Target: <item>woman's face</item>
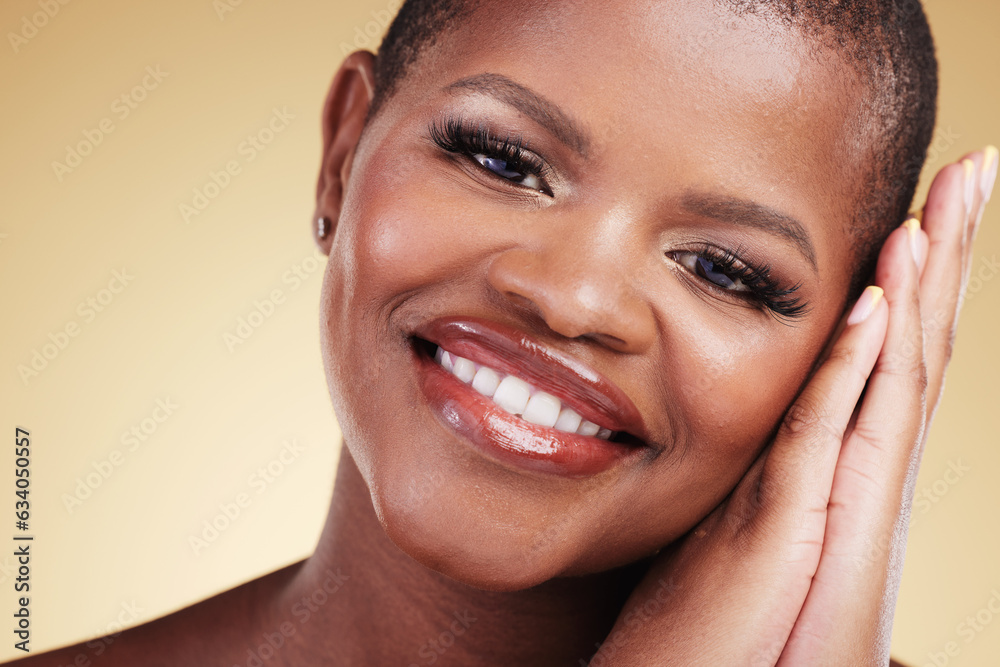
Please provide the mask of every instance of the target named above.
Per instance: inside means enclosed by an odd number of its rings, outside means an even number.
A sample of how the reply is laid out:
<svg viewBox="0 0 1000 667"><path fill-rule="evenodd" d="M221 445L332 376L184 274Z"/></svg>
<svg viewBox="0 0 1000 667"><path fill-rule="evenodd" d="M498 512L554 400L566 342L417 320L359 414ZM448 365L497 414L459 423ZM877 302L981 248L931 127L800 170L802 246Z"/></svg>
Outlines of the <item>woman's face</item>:
<svg viewBox="0 0 1000 667"><path fill-rule="evenodd" d="M805 379L844 309L853 260L846 238L865 147L847 123L858 96L831 53L818 52L796 32L704 3L594 2L489 4L413 69L359 144L348 169L323 290L323 347L330 391L345 440L369 487L378 516L392 541L423 564L477 587L514 591L552 578L607 570L645 557L689 530L727 495L757 457ZM434 362L432 344L495 370L475 383L484 392L509 373L502 400L493 401ZM625 435L609 440L564 432L575 419L565 407ZM551 393L536 400L537 421L564 419L559 430L511 415L524 391Z"/></svg>

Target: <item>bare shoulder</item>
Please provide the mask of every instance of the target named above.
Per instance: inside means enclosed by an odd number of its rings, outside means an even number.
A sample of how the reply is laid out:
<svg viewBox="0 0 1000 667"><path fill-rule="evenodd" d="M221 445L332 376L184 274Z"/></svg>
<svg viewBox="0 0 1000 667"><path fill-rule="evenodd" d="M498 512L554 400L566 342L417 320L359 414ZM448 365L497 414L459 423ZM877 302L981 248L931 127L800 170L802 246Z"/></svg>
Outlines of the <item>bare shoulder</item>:
<svg viewBox="0 0 1000 667"><path fill-rule="evenodd" d="M255 631L258 607L266 597L266 593L287 580L298 563L246 583L163 617L126 630L17 660L12 663L18 667L173 667L201 664L220 664Z"/></svg>

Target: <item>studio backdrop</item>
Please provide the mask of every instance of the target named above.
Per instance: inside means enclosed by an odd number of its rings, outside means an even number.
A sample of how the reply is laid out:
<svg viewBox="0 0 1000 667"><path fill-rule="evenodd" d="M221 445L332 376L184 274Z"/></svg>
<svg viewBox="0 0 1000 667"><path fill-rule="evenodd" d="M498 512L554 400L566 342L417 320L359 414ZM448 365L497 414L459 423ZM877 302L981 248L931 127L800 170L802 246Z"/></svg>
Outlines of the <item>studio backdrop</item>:
<svg viewBox="0 0 1000 667"><path fill-rule="evenodd" d="M319 352L318 302L325 261L311 238L323 96L343 56L359 47L375 50L400 0L181 0L141 4L124 0L5 0L0 6L0 318L0 422L6 442L0 453L0 661L15 658L12 617L18 607L16 537L31 536L30 607L33 652L103 635L155 618L308 556L316 543L332 490L340 434L330 405ZM1000 208L995 201L983 222L945 395L922 464L893 639L894 656L915 665L994 666L1000 659L1000 410L997 383L1000 372ZM987 143L1000 144L1000 4L994 0L926 1L939 52L942 85L939 121L917 200L938 168ZM22 527L16 514L16 428L30 432L30 515Z"/></svg>

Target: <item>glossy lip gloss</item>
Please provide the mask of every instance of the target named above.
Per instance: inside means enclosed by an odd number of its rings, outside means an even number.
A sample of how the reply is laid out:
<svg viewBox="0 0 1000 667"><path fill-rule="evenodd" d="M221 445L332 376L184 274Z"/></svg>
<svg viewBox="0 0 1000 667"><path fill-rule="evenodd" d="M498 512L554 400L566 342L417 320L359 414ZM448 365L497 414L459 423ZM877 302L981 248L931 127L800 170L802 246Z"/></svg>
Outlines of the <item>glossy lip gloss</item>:
<svg viewBox="0 0 1000 667"><path fill-rule="evenodd" d="M649 447L576 434L530 423L506 411L438 364L419 341L414 341L413 352L423 394L438 419L469 442L482 454L508 468L577 478L592 476L610 469L623 460L646 455L651 451ZM474 318L458 319L440 318L419 328L415 335L454 353L502 372L512 374L561 399L585 418L615 431L628 431L637 438L646 433L640 414L625 394L597 373L576 361L548 350L515 330L500 324Z"/></svg>

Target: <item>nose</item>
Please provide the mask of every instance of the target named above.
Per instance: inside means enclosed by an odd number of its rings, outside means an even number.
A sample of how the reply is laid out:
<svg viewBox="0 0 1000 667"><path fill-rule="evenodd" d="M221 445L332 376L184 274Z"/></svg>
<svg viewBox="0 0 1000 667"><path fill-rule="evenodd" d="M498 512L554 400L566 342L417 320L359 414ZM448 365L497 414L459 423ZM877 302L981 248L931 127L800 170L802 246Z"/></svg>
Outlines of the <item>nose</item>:
<svg viewBox="0 0 1000 667"><path fill-rule="evenodd" d="M517 308L543 320L551 330L569 338L588 337L619 352L639 354L653 346L658 328L650 305L636 289L637 273L646 270L644 263L628 256L636 244L628 240L627 223L620 215L609 215L591 225L581 225L579 218L567 225L538 225L535 229L546 228L523 238L522 242L496 256L488 268L488 280L493 289Z"/></svg>

